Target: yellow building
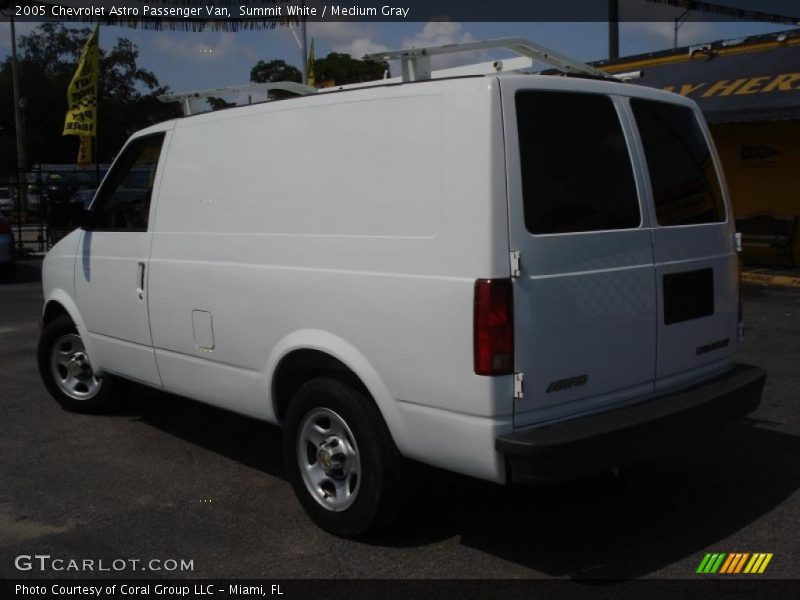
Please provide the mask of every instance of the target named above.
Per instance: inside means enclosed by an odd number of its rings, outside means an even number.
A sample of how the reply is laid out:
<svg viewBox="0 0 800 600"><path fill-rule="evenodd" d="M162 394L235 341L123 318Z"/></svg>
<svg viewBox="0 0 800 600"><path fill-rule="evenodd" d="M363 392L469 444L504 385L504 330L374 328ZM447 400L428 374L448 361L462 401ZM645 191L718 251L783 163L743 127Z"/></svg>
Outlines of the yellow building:
<svg viewBox="0 0 800 600"><path fill-rule="evenodd" d="M737 40L721 41L684 48L596 63L605 70L616 73L642 70L645 76L636 83L676 92L696 100L707 118L720 155L731 195L738 228L745 237L745 261L785 266L800 265L800 29Z"/></svg>

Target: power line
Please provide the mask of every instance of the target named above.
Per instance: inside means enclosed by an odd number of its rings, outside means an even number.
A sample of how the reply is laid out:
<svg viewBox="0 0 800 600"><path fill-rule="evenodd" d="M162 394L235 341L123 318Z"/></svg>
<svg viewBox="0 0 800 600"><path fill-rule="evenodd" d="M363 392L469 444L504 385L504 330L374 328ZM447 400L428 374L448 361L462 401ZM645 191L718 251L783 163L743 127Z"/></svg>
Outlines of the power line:
<svg viewBox="0 0 800 600"><path fill-rule="evenodd" d="M715 3L692 0L647 0L647 2L665 4L684 9L684 11L696 11L725 16L735 19L746 21L753 21L796 25L800 24L800 15L790 16L738 8Z"/></svg>

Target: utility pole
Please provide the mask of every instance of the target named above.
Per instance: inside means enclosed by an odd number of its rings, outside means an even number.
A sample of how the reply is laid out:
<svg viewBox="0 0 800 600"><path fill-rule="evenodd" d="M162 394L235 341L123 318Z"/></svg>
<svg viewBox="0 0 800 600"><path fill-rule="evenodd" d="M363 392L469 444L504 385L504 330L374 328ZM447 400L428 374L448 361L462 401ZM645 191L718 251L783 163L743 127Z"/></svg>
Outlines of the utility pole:
<svg viewBox="0 0 800 600"><path fill-rule="evenodd" d="M305 16L301 16L299 26L300 34L297 33L294 23L290 22L288 25L289 29L292 34L302 53L301 62L302 85L308 85L308 57L307 34L307 20ZM303 7L305 7L305 2L303 2Z"/></svg>
<svg viewBox="0 0 800 600"><path fill-rule="evenodd" d="M302 81L303 86L308 84L308 58L307 35L307 18L305 15L305 0L302 1L303 11L301 18L300 29L301 27L300 43L302 55L301 65Z"/></svg>
<svg viewBox="0 0 800 600"><path fill-rule="evenodd" d="M308 58L307 35L307 21L304 15L301 22L301 41L302 63L302 85L308 85Z"/></svg>
<svg viewBox="0 0 800 600"><path fill-rule="evenodd" d="M20 96L18 74L18 65L17 50L15 28L15 22L13 16L9 20L10 24L12 52L12 78L16 136L17 160L18 172L24 171L26 165L25 144L20 100Z"/></svg>
<svg viewBox="0 0 800 600"><path fill-rule="evenodd" d="M22 249L21 213L27 194L27 190L22 180L23 174L26 168L25 142L24 135L18 76L18 64L15 25L13 16L9 18L10 25L12 52L12 81L14 105L17 159L17 171L16 175L17 191L17 239L18 251Z"/></svg>
<svg viewBox="0 0 800 600"><path fill-rule="evenodd" d="M673 48L676 49L678 48L678 35L679 29L687 20L691 10L685 10L679 17L674 18L674 35Z"/></svg>
<svg viewBox="0 0 800 600"><path fill-rule="evenodd" d="M619 0L608 0L608 30L609 40L608 38L609 47L608 56L609 60L613 60L619 58Z"/></svg>

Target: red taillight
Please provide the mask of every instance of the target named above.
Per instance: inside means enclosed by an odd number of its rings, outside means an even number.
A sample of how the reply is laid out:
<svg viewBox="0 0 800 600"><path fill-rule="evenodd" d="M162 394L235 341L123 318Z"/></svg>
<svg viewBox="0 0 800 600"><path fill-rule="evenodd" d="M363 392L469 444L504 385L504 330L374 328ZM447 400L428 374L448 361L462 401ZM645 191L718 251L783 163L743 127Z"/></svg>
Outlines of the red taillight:
<svg viewBox="0 0 800 600"><path fill-rule="evenodd" d="M512 373L514 368L513 312L513 292L511 279L486 279L476 281L474 289L474 372L479 375L502 375Z"/></svg>
<svg viewBox="0 0 800 600"><path fill-rule="evenodd" d="M8 222L5 218L1 217L0 218L0 234L10 234L11 232L11 228Z"/></svg>

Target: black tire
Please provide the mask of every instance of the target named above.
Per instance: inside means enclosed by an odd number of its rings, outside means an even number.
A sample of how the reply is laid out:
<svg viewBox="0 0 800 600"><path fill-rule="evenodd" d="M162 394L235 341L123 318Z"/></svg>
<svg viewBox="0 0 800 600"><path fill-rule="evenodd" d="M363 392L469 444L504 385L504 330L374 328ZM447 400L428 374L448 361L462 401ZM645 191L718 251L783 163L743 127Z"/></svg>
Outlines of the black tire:
<svg viewBox="0 0 800 600"><path fill-rule="evenodd" d="M39 371L45 386L53 398L64 408L72 412L91 414L106 413L111 407L113 403L116 379L110 376L104 376L95 394L89 397L81 398L74 398L63 391L56 380L51 361L51 354L56 343L66 335L74 335L80 338L76 328L69 316L61 315L53 320L45 326L41 334L38 346L37 355Z"/></svg>
<svg viewBox="0 0 800 600"><path fill-rule="evenodd" d="M354 538L377 532L389 525L397 518L402 504L401 470L402 458L378 409L370 397L352 385L331 377L318 377L307 382L296 392L288 407L283 433L284 460L289 479L300 502L313 521L321 528L335 535L346 538ZM301 474L298 458L300 427L317 409L326 409L333 412L343 420L354 438L360 465L358 486L353 503L341 510L333 510L322 505L308 488Z"/></svg>

